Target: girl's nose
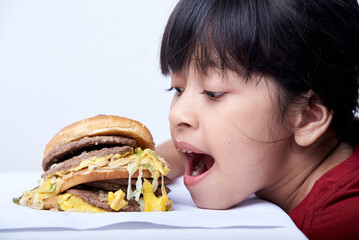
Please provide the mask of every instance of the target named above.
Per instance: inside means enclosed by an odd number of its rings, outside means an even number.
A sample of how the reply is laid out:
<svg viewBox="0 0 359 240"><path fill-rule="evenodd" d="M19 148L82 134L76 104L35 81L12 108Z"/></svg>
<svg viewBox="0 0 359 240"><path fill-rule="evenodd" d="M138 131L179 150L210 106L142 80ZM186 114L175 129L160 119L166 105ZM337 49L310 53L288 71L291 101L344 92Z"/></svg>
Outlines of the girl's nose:
<svg viewBox="0 0 359 240"><path fill-rule="evenodd" d="M169 120L172 127L179 128L191 128L195 129L198 128L197 108L196 105L195 98L191 93L186 90L179 96L175 96L173 100L172 99L171 108L169 114Z"/></svg>

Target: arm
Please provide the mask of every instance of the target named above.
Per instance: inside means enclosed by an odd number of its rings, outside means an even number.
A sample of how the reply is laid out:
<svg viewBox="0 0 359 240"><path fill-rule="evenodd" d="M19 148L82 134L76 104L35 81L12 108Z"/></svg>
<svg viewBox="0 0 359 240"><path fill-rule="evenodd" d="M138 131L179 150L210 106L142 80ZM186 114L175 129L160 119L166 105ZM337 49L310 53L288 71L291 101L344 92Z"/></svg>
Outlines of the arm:
<svg viewBox="0 0 359 240"><path fill-rule="evenodd" d="M171 140L170 140L161 144L156 147L156 153L160 156L164 158L170 165L171 171L167 176L172 180L173 180L180 176L184 174L185 168L185 164L186 160L182 157L180 155Z"/></svg>

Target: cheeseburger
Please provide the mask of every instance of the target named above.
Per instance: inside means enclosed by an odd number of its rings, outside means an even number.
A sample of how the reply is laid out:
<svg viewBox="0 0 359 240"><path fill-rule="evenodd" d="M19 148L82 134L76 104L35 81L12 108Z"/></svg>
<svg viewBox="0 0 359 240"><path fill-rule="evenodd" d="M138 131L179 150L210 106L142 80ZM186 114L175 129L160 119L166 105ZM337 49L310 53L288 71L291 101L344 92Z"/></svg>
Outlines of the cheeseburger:
<svg viewBox="0 0 359 240"><path fill-rule="evenodd" d="M42 163L43 173L39 182L39 186L32 190L24 193L20 198L15 201L22 205L37 209L84 212L127 211L166 211L171 210L172 202L167 195L169 190L164 185L169 181L165 176L170 170L169 165L154 152L154 143L150 132L145 126L138 122L124 117L105 115L100 115L71 124L58 132L46 146Z"/></svg>

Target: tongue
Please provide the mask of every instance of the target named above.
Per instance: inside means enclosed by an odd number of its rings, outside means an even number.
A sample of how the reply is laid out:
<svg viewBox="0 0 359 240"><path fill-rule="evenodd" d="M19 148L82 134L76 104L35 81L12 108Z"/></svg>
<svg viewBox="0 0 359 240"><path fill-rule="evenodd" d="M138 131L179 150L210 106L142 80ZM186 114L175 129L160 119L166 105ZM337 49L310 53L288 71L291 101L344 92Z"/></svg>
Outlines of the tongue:
<svg viewBox="0 0 359 240"><path fill-rule="evenodd" d="M206 171L207 171L206 165L205 164L203 160L203 157L195 167L194 165L194 168L191 174L192 176L196 176L201 174L205 172Z"/></svg>
<svg viewBox="0 0 359 240"><path fill-rule="evenodd" d="M205 172L211 168L214 163L214 159L211 156L207 155L202 155L199 161L197 161L193 167L193 169L191 173L192 176L196 176L201 174Z"/></svg>

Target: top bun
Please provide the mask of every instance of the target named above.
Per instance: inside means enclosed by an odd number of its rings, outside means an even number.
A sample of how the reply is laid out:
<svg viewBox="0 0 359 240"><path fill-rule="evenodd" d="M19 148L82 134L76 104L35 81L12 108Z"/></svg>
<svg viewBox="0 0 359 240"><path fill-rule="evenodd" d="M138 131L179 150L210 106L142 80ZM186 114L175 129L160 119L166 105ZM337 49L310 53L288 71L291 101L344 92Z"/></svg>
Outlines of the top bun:
<svg viewBox="0 0 359 240"><path fill-rule="evenodd" d="M123 117L111 115L99 115L94 117L88 118L74 123L64 128L54 136L52 140L47 144L44 152L44 156L45 156L58 146L68 142L75 141L85 137L96 136L101 136L105 135L109 136L123 136L135 139L139 147L143 148L141 149L149 148L153 150L155 145L151 134L147 127L137 121Z"/></svg>

